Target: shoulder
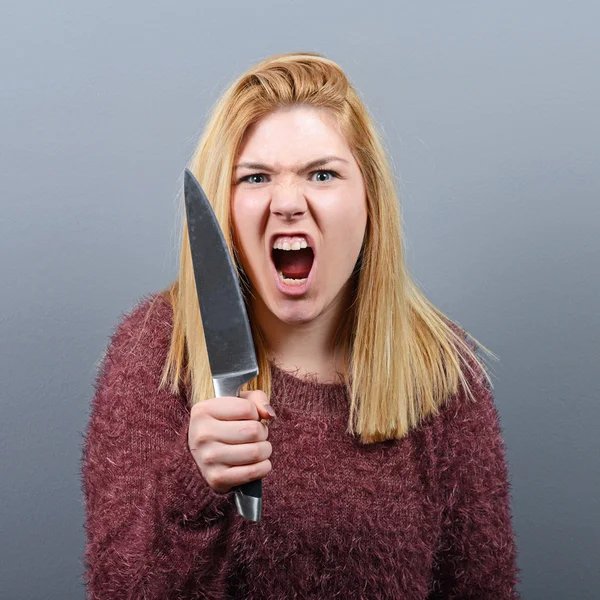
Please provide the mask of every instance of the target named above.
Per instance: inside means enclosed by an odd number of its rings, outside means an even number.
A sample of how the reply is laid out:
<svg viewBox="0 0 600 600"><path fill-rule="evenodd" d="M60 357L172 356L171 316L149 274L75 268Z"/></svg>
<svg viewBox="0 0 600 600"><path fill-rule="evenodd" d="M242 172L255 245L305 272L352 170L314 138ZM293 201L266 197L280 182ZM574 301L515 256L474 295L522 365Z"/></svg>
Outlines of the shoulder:
<svg viewBox="0 0 600 600"><path fill-rule="evenodd" d="M465 381L458 384L458 390L444 401L441 405L436 419L437 425L443 429L445 434L467 437L469 431L473 432L473 436L478 437L486 432L496 431L499 423L499 414L494 399L493 391L488 380L489 373L480 354L480 348L464 328L451 320L448 324L453 333L471 350L472 354L467 353L455 342L459 355L460 369Z"/></svg>
<svg viewBox="0 0 600 600"><path fill-rule="evenodd" d="M143 296L131 307L120 314L108 337L108 341L100 361L103 366L102 370L106 371L110 364L131 365L143 368L162 360L166 357L171 337L173 317L172 308L166 297L161 292L154 292Z"/></svg>
<svg viewBox="0 0 600 600"><path fill-rule="evenodd" d="M167 413L182 415L183 398L175 398L171 391L160 386L171 337L171 309L168 300L159 293L142 296L133 306L121 313L109 336L108 344L100 360L96 365L92 383L93 390L91 402L90 419L86 435L92 435L90 444L118 444L127 439L130 444L133 436L154 435L153 431L147 429L148 417L155 423Z"/></svg>
<svg viewBox="0 0 600 600"><path fill-rule="evenodd" d="M148 340L156 339L157 335L170 332L172 325L172 309L166 298L159 292L143 295L132 307L120 314L110 340L126 343L136 337L143 337Z"/></svg>
<svg viewBox="0 0 600 600"><path fill-rule="evenodd" d="M441 409L440 420L449 453L461 456L466 460L475 460L475 456L482 454L491 449L503 448L501 420L492 389L490 387L483 367L471 357L466 357L463 371L471 396L461 384L458 391Z"/></svg>

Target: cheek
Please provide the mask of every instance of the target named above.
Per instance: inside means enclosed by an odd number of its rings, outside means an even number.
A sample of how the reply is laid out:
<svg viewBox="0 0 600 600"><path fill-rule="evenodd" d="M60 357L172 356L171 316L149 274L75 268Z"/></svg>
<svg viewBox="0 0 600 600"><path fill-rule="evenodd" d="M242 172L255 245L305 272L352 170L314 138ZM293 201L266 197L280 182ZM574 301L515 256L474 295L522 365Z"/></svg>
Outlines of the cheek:
<svg viewBox="0 0 600 600"><path fill-rule="evenodd" d="M367 213L366 200L362 197L348 195L339 199L335 204L330 207L335 209L329 211L327 219L332 237L342 242L346 241L346 245L349 238L359 237L362 239L367 219Z"/></svg>
<svg viewBox="0 0 600 600"><path fill-rule="evenodd" d="M231 210L231 216L233 223L238 235L244 243L248 234L248 229L250 228L251 214L248 203L241 197L235 197L232 199Z"/></svg>
<svg viewBox="0 0 600 600"><path fill-rule="evenodd" d="M245 267L248 268L252 259L256 257L261 249L260 244L259 229L261 220L256 203L250 201L241 194L232 196L231 215L235 234L238 247L241 252L241 259Z"/></svg>
<svg viewBox="0 0 600 600"><path fill-rule="evenodd" d="M238 224L242 220L243 204L240 200L239 194L232 193L230 202L230 206L231 216L234 223Z"/></svg>
<svg viewBox="0 0 600 600"><path fill-rule="evenodd" d="M237 247L238 256L244 266L246 262L247 244L247 229L243 203L233 194L230 207L233 232L232 232L235 243Z"/></svg>
<svg viewBox="0 0 600 600"><path fill-rule="evenodd" d="M248 224L256 222L260 217L260 208L261 204L256 197L246 195L240 192L233 194L231 204L232 217L236 224Z"/></svg>

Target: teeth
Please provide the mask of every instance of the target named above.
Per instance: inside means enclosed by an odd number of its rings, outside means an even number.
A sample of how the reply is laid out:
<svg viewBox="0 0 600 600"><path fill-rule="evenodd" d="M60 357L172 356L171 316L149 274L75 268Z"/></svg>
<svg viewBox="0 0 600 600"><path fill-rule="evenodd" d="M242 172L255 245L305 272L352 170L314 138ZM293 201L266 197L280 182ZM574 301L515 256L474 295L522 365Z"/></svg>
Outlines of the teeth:
<svg viewBox="0 0 600 600"><path fill-rule="evenodd" d="M295 286L302 285L307 279L308 278L298 279L289 279L284 277L282 272L278 270L278 275L281 281L288 285L292 286L297 285Z"/></svg>
<svg viewBox="0 0 600 600"><path fill-rule="evenodd" d="M273 246L273 249L286 250L286 251L303 249L308 247L308 244L306 240L302 238L296 238L290 245L290 241L279 239L281 240L276 240Z"/></svg>

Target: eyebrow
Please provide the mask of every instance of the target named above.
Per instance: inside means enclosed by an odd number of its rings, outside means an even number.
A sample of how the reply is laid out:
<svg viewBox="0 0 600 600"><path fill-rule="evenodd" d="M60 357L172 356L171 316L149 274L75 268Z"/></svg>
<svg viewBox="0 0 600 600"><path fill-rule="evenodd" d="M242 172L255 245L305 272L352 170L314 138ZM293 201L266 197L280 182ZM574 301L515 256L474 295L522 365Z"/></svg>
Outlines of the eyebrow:
<svg viewBox="0 0 600 600"><path fill-rule="evenodd" d="M348 164L347 160L337 156L327 156L312 161L297 169L295 173L301 173L326 164L333 161L340 161ZM273 173L274 169L267 165L260 163L244 162L236 165L235 170L242 168L255 169Z"/></svg>

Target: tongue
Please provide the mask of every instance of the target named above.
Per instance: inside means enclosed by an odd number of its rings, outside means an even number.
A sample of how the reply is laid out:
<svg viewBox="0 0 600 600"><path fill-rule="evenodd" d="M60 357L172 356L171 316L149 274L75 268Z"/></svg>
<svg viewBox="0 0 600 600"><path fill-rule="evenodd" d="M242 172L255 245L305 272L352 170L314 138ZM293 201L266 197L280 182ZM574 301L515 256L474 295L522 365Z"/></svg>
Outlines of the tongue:
<svg viewBox="0 0 600 600"><path fill-rule="evenodd" d="M313 263L314 255L311 249L307 248L294 251L280 251L278 258L278 268L283 274L285 278L301 279L308 277Z"/></svg>

